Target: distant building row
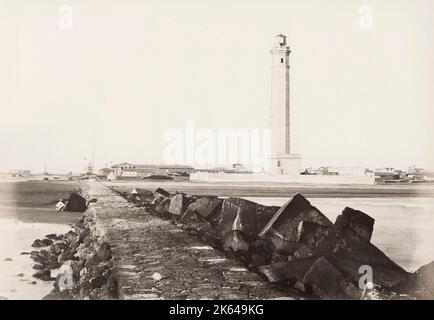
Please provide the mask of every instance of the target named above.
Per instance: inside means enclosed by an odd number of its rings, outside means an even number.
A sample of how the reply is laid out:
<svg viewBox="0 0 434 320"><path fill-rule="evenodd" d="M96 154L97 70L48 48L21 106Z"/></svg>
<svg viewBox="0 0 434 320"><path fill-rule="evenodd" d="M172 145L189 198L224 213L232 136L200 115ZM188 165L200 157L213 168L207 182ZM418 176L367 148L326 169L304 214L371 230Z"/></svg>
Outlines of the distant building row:
<svg viewBox="0 0 434 320"><path fill-rule="evenodd" d="M119 178L141 178L146 177L152 175L181 175L179 176L188 175L195 170L193 167L184 165L160 165L138 164L133 164L124 162L119 164L114 165L109 168L104 168L99 171L99 175L104 176L111 180Z"/></svg>
<svg viewBox="0 0 434 320"><path fill-rule="evenodd" d="M434 172L427 171L423 168L411 167L406 171L401 170L390 167L379 168L372 170L362 167L336 167L325 166L318 168L308 168L301 174L308 175L325 175L350 176L368 176L375 177L375 181L378 183L413 182L430 182L434 181Z"/></svg>

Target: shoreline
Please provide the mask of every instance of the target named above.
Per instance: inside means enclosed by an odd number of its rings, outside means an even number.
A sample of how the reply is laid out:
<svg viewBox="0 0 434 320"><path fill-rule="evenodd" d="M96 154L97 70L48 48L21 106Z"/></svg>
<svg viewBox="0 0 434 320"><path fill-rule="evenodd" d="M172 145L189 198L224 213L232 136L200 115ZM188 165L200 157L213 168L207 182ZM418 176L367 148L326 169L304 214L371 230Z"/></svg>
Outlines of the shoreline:
<svg viewBox="0 0 434 320"><path fill-rule="evenodd" d="M308 198L370 198L393 197L402 198L411 197L434 198L434 185L401 185L397 186L387 185L359 186L361 185L334 185L290 184L268 183L259 184L247 183L209 183L185 181L114 181L112 182L102 181L103 185L116 188L129 193L133 188L154 189L161 187L171 192L182 192L199 195L211 195L227 197L233 196L242 197L291 197L297 193L301 193Z"/></svg>
<svg viewBox="0 0 434 320"><path fill-rule="evenodd" d="M80 187L80 183L59 181L48 183L44 181L27 181L21 179L12 181L0 181L0 218L2 225L1 239L2 243L0 266L4 271L0 275L0 282L3 296L9 299L42 299L52 287L52 282L43 281L32 276L36 271L33 267L34 263L27 255L22 253L33 251L31 245L34 239L52 233L64 233L71 229L71 225L77 222L80 214L69 212L56 212L54 206L56 201L60 198L68 198L70 193L78 191Z"/></svg>

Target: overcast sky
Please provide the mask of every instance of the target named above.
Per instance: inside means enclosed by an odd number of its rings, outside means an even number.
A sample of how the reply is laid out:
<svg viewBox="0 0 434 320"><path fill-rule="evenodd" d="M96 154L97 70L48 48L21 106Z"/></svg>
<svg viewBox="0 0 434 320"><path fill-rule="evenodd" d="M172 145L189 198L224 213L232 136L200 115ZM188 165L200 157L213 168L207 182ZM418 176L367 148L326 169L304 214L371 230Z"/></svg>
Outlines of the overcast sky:
<svg viewBox="0 0 434 320"><path fill-rule="evenodd" d="M96 168L111 162L161 163L163 159L163 135L170 128L185 129L185 121L192 120L197 128L240 128L265 129L269 126L270 92L270 52L274 35L286 33L291 50L291 73L292 151L302 154L304 166L336 165L378 167L383 166L407 167L412 164L434 168L434 49L433 42L434 20L434 2L430 0L361 1L357 0L225 1L188 0L158 1L47 1L0 0L0 170L19 169L43 170L46 163L49 171L80 171L91 156L91 137L94 130ZM61 29L59 8L66 3L72 7L73 29ZM371 5L373 16L373 29L360 28L360 6Z"/></svg>

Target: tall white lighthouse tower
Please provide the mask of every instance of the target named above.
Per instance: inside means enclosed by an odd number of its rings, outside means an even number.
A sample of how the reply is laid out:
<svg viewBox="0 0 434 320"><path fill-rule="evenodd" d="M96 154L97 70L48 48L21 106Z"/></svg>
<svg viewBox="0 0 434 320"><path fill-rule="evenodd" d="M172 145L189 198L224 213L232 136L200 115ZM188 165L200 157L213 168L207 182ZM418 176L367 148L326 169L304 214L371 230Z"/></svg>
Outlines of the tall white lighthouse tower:
<svg viewBox="0 0 434 320"><path fill-rule="evenodd" d="M300 166L301 156L297 154L291 154L290 127L290 81L289 70L290 72L289 57L291 51L287 44L285 35L280 34L275 37L273 47L271 51L272 62L271 69L271 119L270 123L271 131L271 173L279 175L300 175Z"/></svg>

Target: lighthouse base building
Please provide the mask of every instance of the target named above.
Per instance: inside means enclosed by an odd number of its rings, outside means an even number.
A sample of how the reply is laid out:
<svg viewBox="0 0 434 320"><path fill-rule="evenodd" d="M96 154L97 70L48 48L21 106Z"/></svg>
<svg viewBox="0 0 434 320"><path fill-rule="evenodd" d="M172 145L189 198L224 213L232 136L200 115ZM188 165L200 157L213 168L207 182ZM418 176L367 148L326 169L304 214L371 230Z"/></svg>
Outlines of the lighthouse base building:
<svg viewBox="0 0 434 320"><path fill-rule="evenodd" d="M301 167L301 155L297 154L285 154L277 156L271 158L271 171L270 169L272 175L292 175L290 176L300 175Z"/></svg>

